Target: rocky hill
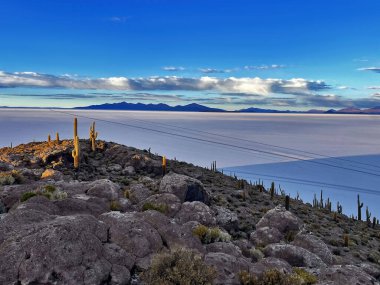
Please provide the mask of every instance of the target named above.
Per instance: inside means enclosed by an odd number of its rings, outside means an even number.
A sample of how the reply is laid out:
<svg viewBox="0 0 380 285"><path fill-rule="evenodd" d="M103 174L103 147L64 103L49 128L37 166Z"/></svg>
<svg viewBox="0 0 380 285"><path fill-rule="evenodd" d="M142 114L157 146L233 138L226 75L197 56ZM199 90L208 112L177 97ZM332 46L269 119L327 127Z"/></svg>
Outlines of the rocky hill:
<svg viewBox="0 0 380 285"><path fill-rule="evenodd" d="M88 141L80 140L80 169L73 169L73 141L64 140L58 143L50 142L33 143L0 150L0 284L231 284L380 284L380 226L358 221L324 207L314 207L297 199L290 199L289 211L285 209L285 197L263 187L227 176L215 170L209 170L183 162L167 160L167 174L163 176L162 157L148 152L110 142L98 141L94 153Z"/></svg>

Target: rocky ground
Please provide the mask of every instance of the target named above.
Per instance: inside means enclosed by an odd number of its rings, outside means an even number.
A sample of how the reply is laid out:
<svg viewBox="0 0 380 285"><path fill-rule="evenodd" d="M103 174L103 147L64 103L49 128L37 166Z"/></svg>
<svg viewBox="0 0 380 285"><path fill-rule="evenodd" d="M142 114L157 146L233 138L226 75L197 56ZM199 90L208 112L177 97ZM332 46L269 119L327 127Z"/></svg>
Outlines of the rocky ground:
<svg viewBox="0 0 380 285"><path fill-rule="evenodd" d="M62 141L58 143L33 143L0 150L0 284L205 284L209 283L166 282L144 279L144 274L152 269L152 261L160 254L170 254L181 248L193 250L204 266L214 271L212 284L281 284L257 279L274 270L286 276L296 276L298 284L380 284L380 226L369 227L366 222L356 221L342 214L335 214L326 209L315 208L296 199L291 199L289 212L284 209L285 197L277 194L272 198L268 190L228 176L183 162L168 159L167 174L163 176L160 156L114 143L98 141L96 152L92 152L89 143L83 140L81 144L80 169L74 171L71 153L73 148L72 141Z"/></svg>

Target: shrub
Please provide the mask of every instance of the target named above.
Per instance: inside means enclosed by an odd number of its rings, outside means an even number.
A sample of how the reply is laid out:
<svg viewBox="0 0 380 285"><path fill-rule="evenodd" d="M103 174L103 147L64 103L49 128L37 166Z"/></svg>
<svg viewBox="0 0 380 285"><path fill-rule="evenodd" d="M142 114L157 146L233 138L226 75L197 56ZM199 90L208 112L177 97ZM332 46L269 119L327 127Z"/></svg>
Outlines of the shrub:
<svg viewBox="0 0 380 285"><path fill-rule="evenodd" d="M142 208L143 211L152 210L154 210L162 213L165 214L167 213L169 209L168 210L168 205L164 204L155 204L148 202L144 204Z"/></svg>
<svg viewBox="0 0 380 285"><path fill-rule="evenodd" d="M110 202L110 210L113 211L119 211L121 210L121 206L119 202L114 200Z"/></svg>
<svg viewBox="0 0 380 285"><path fill-rule="evenodd" d="M179 284L184 285L211 285L216 275L216 271L211 267L206 265L199 254L187 249L177 249L168 253L162 253L158 254L153 257L151 266L147 271L142 274L142 278L145 283L143 284L152 285L175 285Z"/></svg>
<svg viewBox="0 0 380 285"><path fill-rule="evenodd" d="M21 196L20 200L21 202L25 202L26 201L32 197L37 196L37 193L33 192L24 192Z"/></svg>
<svg viewBox="0 0 380 285"><path fill-rule="evenodd" d="M44 188L45 191L50 193L54 193L52 192L56 191L56 187L53 185L45 185Z"/></svg>
<svg viewBox="0 0 380 285"><path fill-rule="evenodd" d="M245 271L240 272L239 276L240 280L240 284L245 285L311 285L316 283L317 279L315 276L300 268L294 268L294 274L287 274L283 273L276 269L271 269L258 276L252 276L249 272Z"/></svg>
<svg viewBox="0 0 380 285"><path fill-rule="evenodd" d="M218 227L209 228L203 225L198 225L193 231L193 235L197 236L200 240L202 243L207 244L220 241L224 242L229 241L230 241L231 238L229 234L221 231Z"/></svg>

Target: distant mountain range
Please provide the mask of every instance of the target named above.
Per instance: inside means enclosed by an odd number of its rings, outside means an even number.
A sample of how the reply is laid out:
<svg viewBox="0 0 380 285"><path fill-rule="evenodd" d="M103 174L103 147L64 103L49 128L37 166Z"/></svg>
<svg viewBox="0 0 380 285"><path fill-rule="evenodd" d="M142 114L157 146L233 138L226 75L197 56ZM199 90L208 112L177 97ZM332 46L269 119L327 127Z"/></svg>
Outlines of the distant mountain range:
<svg viewBox="0 0 380 285"><path fill-rule="evenodd" d="M331 109L326 111L324 110L313 109L306 111L277 110L273 109L265 109L252 107L233 111L229 111L222 109L209 107L195 103L184 105L171 106L163 103L153 104L135 103L122 102L118 103L110 103L73 108L73 109L84 110L117 110L140 111L166 111L189 112L218 112L241 113L288 113L311 114L380 114L380 106L364 109L352 108L337 109L339 110ZM14 107L0 106L0 108L11 108L34 109L65 109L53 107L49 108L37 107Z"/></svg>
<svg viewBox="0 0 380 285"><path fill-rule="evenodd" d="M130 103L124 102L116 103L109 104L109 103L97 105L93 105L82 107L77 107L73 109L94 110L120 110L143 111L167 111L190 112L227 112L250 113L300 113L323 114L380 114L380 106L372 108L366 109L350 108L338 109L340 110L331 109L327 111L323 110L313 109L306 111L295 111L285 110L265 109L252 107L244 109L233 111L227 111L223 109L213 108L198 104L194 103L186 105L170 106L162 103L156 104Z"/></svg>

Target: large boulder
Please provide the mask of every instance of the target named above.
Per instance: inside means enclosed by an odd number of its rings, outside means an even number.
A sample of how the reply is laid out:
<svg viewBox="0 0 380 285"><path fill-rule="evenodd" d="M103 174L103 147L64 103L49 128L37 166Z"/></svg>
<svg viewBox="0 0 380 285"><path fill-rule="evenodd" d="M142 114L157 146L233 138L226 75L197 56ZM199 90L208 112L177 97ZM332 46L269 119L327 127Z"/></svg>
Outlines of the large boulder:
<svg viewBox="0 0 380 285"><path fill-rule="evenodd" d="M216 224L216 220L213 215L213 213L209 207L203 203L198 201L194 201L192 202L187 202L183 203L179 212L175 215L175 219L179 224L183 224L190 221L196 221L206 226L213 226Z"/></svg>
<svg viewBox="0 0 380 285"><path fill-rule="evenodd" d="M282 259L271 257L266 257L268 258L264 258L259 261L255 263L249 268L249 272L253 275L257 276L261 275L266 272L266 271L275 269L283 273L288 274L292 273L292 266L284 260Z"/></svg>
<svg viewBox="0 0 380 285"><path fill-rule="evenodd" d="M148 197L152 195L152 191L148 189L145 185L141 184L134 184L136 185L132 185L128 191L129 191L129 197L130 201L134 204L137 204L148 198Z"/></svg>
<svg viewBox="0 0 380 285"><path fill-rule="evenodd" d="M236 257L243 257L242 254L242 252L240 248L232 243L228 242L217 242L213 243L206 245L206 250L208 253L213 252L221 252Z"/></svg>
<svg viewBox="0 0 380 285"><path fill-rule="evenodd" d="M250 239L256 247L257 246L264 247L269 244L278 243L283 239L283 234L276 228L264 227L260 227L255 231L250 234Z"/></svg>
<svg viewBox="0 0 380 285"><path fill-rule="evenodd" d="M165 193L171 193L175 195L179 198L182 203L188 201L190 202L195 201L199 201L208 204L209 200L208 194L204 188L202 183L198 180L188 176L174 173L170 173L165 175L161 181L160 186L160 192Z"/></svg>
<svg viewBox="0 0 380 285"><path fill-rule="evenodd" d="M238 227L238 217L236 213L224 207L219 206L215 206L211 208L213 209L217 224L227 230L236 230Z"/></svg>
<svg viewBox="0 0 380 285"><path fill-rule="evenodd" d="M104 284L112 274L113 264L104 257L103 243L107 243L107 228L105 224L96 220L93 216L86 215L70 216L54 216L35 210L17 209L0 221L0 233L6 228L12 232L5 236L6 240L0 240L0 260L5 261L0 263L0 284ZM128 277L129 270L122 264L118 273ZM29 224L25 225L26 216ZM24 224L18 222L23 220ZM38 213L44 214L44 217Z"/></svg>
<svg viewBox="0 0 380 285"><path fill-rule="evenodd" d="M253 265L245 258L237 258L231 255L225 253L219 252L211 252L206 254L204 260L207 265L215 267L217 270L217 276L213 284L240 284L239 279L239 273L243 270L249 269Z"/></svg>
<svg viewBox="0 0 380 285"><path fill-rule="evenodd" d="M263 252L264 252L265 256L270 257L274 257L282 259L288 262L291 266L301 267L318 268L327 266L316 254L310 252L304 248L288 244L271 244L264 248Z"/></svg>
<svg viewBox="0 0 380 285"><path fill-rule="evenodd" d="M140 258L159 251L163 245L161 237L156 229L142 219L134 212L128 213L110 212L101 215L99 218L109 227L108 235L110 241L118 245L130 254Z"/></svg>
<svg viewBox="0 0 380 285"><path fill-rule="evenodd" d="M256 225L256 229L267 227L274 228L278 229L281 233L286 233L292 231L298 232L302 228L302 223L299 218L298 218L293 214L285 209L283 206L278 206L273 209L269 210L259 221Z"/></svg>
<svg viewBox="0 0 380 285"><path fill-rule="evenodd" d="M110 200L115 200L118 198L120 191L120 187L115 183L107 179L101 179L92 182L88 184L88 189L85 193L90 196L94 196L107 199L107 200L112 201Z"/></svg>
<svg viewBox="0 0 380 285"><path fill-rule="evenodd" d="M323 268L320 272L318 278L319 280L318 285L322 284L337 285L344 284L367 285L379 285L380 283L375 278L368 274L363 270L356 266L352 265L335 265L327 268Z"/></svg>
<svg viewBox="0 0 380 285"><path fill-rule="evenodd" d="M110 210L110 206L108 202L104 199L96 197L89 196L84 194L79 194L72 197L61 200L54 201L54 203L59 209L59 215L87 214L97 216Z"/></svg>
<svg viewBox="0 0 380 285"><path fill-rule="evenodd" d="M180 210L181 206L181 204L180 200L176 195L168 193L164 193L162 194L157 194L150 196L149 197L138 204L137 207L140 211L149 210L149 209L158 210L170 217L174 217L176 213Z"/></svg>
<svg viewBox="0 0 380 285"><path fill-rule="evenodd" d="M291 244L304 248L320 257L325 263L329 265L333 263L333 256L327 245L320 239L317 237L311 234L303 233L301 233L296 235L294 240Z"/></svg>

